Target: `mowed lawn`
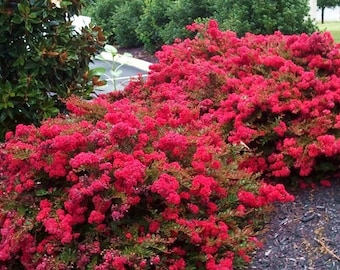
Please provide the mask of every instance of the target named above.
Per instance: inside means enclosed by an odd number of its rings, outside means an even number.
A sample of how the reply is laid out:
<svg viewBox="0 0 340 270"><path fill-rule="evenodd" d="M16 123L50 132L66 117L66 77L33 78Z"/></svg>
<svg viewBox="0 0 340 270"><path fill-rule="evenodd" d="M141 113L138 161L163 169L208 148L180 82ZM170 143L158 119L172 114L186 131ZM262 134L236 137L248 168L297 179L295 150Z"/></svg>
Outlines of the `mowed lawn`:
<svg viewBox="0 0 340 270"><path fill-rule="evenodd" d="M334 38L337 43L340 43L340 23L339 21L336 21L332 22L326 22L323 24L319 23L317 24L321 32L322 31L327 31L331 32Z"/></svg>

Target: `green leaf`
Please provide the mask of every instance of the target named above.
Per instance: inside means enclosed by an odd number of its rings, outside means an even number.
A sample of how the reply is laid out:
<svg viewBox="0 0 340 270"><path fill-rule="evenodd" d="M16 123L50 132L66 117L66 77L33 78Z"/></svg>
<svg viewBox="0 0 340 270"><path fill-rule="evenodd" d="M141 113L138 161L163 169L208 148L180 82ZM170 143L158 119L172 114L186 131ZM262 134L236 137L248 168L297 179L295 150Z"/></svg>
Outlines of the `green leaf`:
<svg viewBox="0 0 340 270"><path fill-rule="evenodd" d="M33 12L31 13L30 13L28 17L31 19L33 19L37 18L37 13Z"/></svg>
<svg viewBox="0 0 340 270"><path fill-rule="evenodd" d="M25 64L25 60L23 56L24 55L20 55L17 59L13 64L14 67L21 66L23 66Z"/></svg>
<svg viewBox="0 0 340 270"><path fill-rule="evenodd" d="M70 6L73 4L71 1L61 1L61 7L65 7Z"/></svg>
<svg viewBox="0 0 340 270"><path fill-rule="evenodd" d="M30 7L27 5L25 5L21 3L19 3L18 6L19 13L24 16L27 16L30 12Z"/></svg>
<svg viewBox="0 0 340 270"><path fill-rule="evenodd" d="M95 76L99 76L103 75L106 71L107 70L103 67L96 67L98 68L91 69L89 73L90 78L91 77Z"/></svg>
<svg viewBox="0 0 340 270"><path fill-rule="evenodd" d="M49 192L48 191L43 189L40 189L36 191L35 194L35 195L39 197L40 196L44 196L49 194Z"/></svg>
<svg viewBox="0 0 340 270"><path fill-rule="evenodd" d="M6 108L14 108L14 106L13 102L7 101L6 106Z"/></svg>
<svg viewBox="0 0 340 270"><path fill-rule="evenodd" d="M13 110L11 109L7 109L6 112L7 116L11 118L9 119L12 119L13 121L14 117Z"/></svg>
<svg viewBox="0 0 340 270"><path fill-rule="evenodd" d="M105 45L104 48L105 51L111 53L112 55L116 55L118 52L118 51L114 46L110 45Z"/></svg>
<svg viewBox="0 0 340 270"><path fill-rule="evenodd" d="M2 108L1 102L0 104L0 111L1 109L0 118L0 122L2 122L6 119L8 115L6 111L1 110Z"/></svg>
<svg viewBox="0 0 340 270"><path fill-rule="evenodd" d="M25 29L30 33L34 32L33 31L33 28L30 22L28 21L26 21L25 24Z"/></svg>
<svg viewBox="0 0 340 270"><path fill-rule="evenodd" d="M17 14L15 14L12 19L11 22L15 24L19 24L23 22L23 17L22 17Z"/></svg>
<svg viewBox="0 0 340 270"><path fill-rule="evenodd" d="M61 111L59 109L55 107L50 107L52 108L48 108L44 110L43 114L43 118L46 119L56 115Z"/></svg>
<svg viewBox="0 0 340 270"><path fill-rule="evenodd" d="M114 61L113 55L111 53L107 52L103 51L105 52L101 52L100 55L96 55L95 58L96 59L104 61Z"/></svg>

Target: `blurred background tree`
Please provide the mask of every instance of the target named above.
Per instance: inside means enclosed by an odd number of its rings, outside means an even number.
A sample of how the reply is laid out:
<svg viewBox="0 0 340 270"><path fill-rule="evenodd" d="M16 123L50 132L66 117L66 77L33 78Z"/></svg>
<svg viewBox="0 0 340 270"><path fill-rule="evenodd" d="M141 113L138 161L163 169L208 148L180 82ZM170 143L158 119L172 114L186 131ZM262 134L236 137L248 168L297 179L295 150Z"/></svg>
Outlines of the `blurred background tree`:
<svg viewBox="0 0 340 270"><path fill-rule="evenodd" d="M108 42L112 45L115 41L114 36L114 30L115 26L113 20L113 19L117 13L117 8L121 5L128 1L126 0L88 0L88 4L87 4L82 11L83 15L91 17L92 24L98 25L102 28L106 36ZM128 22L131 18L127 17L126 19Z"/></svg>
<svg viewBox="0 0 340 270"><path fill-rule="evenodd" d="M307 0L278 0L274 1L270 0L218 0L214 1L215 9L214 16L221 24L222 28L234 31L240 36L242 36L249 32L256 34L271 34L278 30L285 34L313 33L317 29L315 24L309 16L309 6Z"/></svg>
<svg viewBox="0 0 340 270"><path fill-rule="evenodd" d="M316 29L315 24L309 16L309 9L308 0L260 0L165 0L93 0L91 5L86 9L84 14L92 17L94 22L102 27L111 44L123 47L135 47L143 45L146 50L150 52L156 51L164 44L168 44L173 42L175 38L181 38L192 37L194 34L186 30L185 26L196 21L201 22L213 18L217 19L222 29L229 29L236 32L239 36L243 36L247 32L251 32L257 34L270 34L278 30L285 34L313 33Z"/></svg>
<svg viewBox="0 0 340 270"><path fill-rule="evenodd" d="M321 11L321 22L323 25L324 21L324 12L326 8L334 8L340 5L340 0L317 0L317 5L318 7Z"/></svg>

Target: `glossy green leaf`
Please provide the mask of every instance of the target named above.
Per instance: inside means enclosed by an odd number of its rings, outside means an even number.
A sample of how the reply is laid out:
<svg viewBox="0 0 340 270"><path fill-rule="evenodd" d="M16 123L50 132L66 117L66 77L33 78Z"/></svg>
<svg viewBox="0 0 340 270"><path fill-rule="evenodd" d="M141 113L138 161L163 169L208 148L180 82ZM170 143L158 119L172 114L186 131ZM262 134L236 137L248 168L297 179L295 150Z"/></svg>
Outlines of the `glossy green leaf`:
<svg viewBox="0 0 340 270"><path fill-rule="evenodd" d="M33 31L33 28L30 22L28 21L26 21L25 24L25 29L30 33L34 32Z"/></svg>
<svg viewBox="0 0 340 270"><path fill-rule="evenodd" d="M28 17L31 19L33 19L37 18L37 13L33 12L31 13L30 13Z"/></svg>
<svg viewBox="0 0 340 270"><path fill-rule="evenodd" d="M12 19L11 22L17 24L19 24L23 22L23 17L17 14L15 14Z"/></svg>
<svg viewBox="0 0 340 270"><path fill-rule="evenodd" d="M50 193L48 191L43 189L38 189L40 190L36 190L35 195L39 197L48 195Z"/></svg>
<svg viewBox="0 0 340 270"><path fill-rule="evenodd" d="M98 68L91 69L89 73L90 78L91 77L95 76L99 76L103 75L106 71L107 70L103 67L96 67Z"/></svg>
<svg viewBox="0 0 340 270"><path fill-rule="evenodd" d="M19 13L24 16L27 16L30 12L30 8L29 6L22 3L19 3L18 6Z"/></svg>
<svg viewBox="0 0 340 270"><path fill-rule="evenodd" d="M38 124L44 118L55 116L63 102L55 103L56 98L66 98L72 94L78 95L87 98L94 88L89 83L91 76L82 76L89 73L89 61L96 52L93 48L98 46L96 34L89 29L82 35L74 35L74 31L70 21L64 19L67 15L71 17L79 12L79 1L61 1L61 8L51 8L50 1L40 0L21 1L9 1L16 4L10 14L5 12L0 17L0 61L1 65L0 72L0 113L1 117L0 128L0 142L6 130L13 129L17 123L31 123ZM8 8L8 1L1 1L0 10ZM94 74L101 73L97 69ZM10 87L5 85L7 80ZM51 93L57 95L52 97Z"/></svg>

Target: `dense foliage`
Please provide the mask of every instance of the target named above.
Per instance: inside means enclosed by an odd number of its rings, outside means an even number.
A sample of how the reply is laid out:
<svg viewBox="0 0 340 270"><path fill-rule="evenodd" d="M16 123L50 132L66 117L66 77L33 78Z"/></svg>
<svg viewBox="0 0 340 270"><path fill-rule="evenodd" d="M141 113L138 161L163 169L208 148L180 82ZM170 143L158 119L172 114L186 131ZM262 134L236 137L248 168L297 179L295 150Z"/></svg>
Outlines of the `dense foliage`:
<svg viewBox="0 0 340 270"><path fill-rule="evenodd" d="M153 52L158 49L164 44L171 44L177 38L183 38L193 36L190 32L186 30L185 26L192 23L197 20L212 17L212 6L210 5L210 1L206 0L181 0L177 1L171 0L152 0L146 2L143 14L141 17L137 30L137 34L143 43L146 50Z"/></svg>
<svg viewBox="0 0 340 270"><path fill-rule="evenodd" d="M142 42L146 50L150 52L154 52L161 47L164 43L161 34L162 30L166 24L171 23L165 12L171 5L172 0L159 1L161 0L152 0L146 2L143 12L142 16L140 17L140 21L139 25L136 30L139 38Z"/></svg>
<svg viewBox="0 0 340 270"><path fill-rule="evenodd" d="M139 24L140 20L140 16L143 14L144 2L143 0L130 0L123 3L118 6L115 14L112 18L112 22L114 26L113 30L115 43L119 44L121 47L128 48L133 47L137 47L143 45L137 34L136 30Z"/></svg>
<svg viewBox="0 0 340 270"><path fill-rule="evenodd" d="M309 16L309 11L308 0L279 0L275 1L269 0L262 1L252 0L216 0L215 3L215 7L216 11L214 16L221 24L224 29L228 29L236 32L239 36L243 36L248 32L255 34L271 34L278 30L285 34L313 33L316 29L316 27Z"/></svg>
<svg viewBox="0 0 340 270"><path fill-rule="evenodd" d="M91 22L96 25L98 25L102 28L104 32L108 42L111 44L115 43L114 28L115 30L116 26L113 21L113 19L116 15L118 7L123 4L130 1L122 0L102 0L98 1L94 0L88 0L88 3L83 10L81 14L91 17ZM126 19L128 20L133 19L128 17Z"/></svg>
<svg viewBox="0 0 340 270"><path fill-rule="evenodd" d="M91 57L95 52L102 38L99 28L84 28L81 34L76 33L72 27L70 17L79 13L82 5L81 1L40 1L15 0L10 1L0 1L0 86L1 92L0 97L0 139L3 138L5 132L10 129L14 129L15 125L19 123L31 123L38 124L43 119L56 115L59 111L61 99L73 95L87 97L92 91L92 85L88 83L90 79L88 65Z"/></svg>
<svg viewBox="0 0 340 270"><path fill-rule="evenodd" d="M246 32L251 32L257 34L271 34L278 30L285 34L311 33L316 29L314 24L308 16L309 7L306 0L273 1L269 0L264 1L246 0L237 1L231 0L198 0L151 0L143 1L139 0L127 1L106 0L104 1L94 1L95 3L90 6L86 15L93 17L94 22L103 27L110 42L125 47L139 46L141 42L150 53L160 49L163 44L171 44L177 38L182 38L193 37L193 34L187 30L185 26L194 22L204 22L211 18L214 18L221 23L222 28L232 30L242 37Z"/></svg>
<svg viewBox="0 0 340 270"><path fill-rule="evenodd" d="M152 65L148 79L131 81L123 92L115 92L88 102L73 97L67 104L69 115L45 121L41 127L19 125L14 133L7 133L5 142L0 149L0 229L0 265L8 268L45 269L179 269L242 269L250 260L250 254L260 244L256 237L269 205L275 201L287 202L293 199L281 184L270 184L271 180L297 175L302 178L323 166L330 172L339 165L340 134L340 60L339 45L335 45L329 33L321 33L285 36L278 32L268 36L247 34L243 39L232 32L221 32L214 20L207 26L195 24L188 28L199 33L196 38L165 47L158 53L159 63Z"/></svg>

